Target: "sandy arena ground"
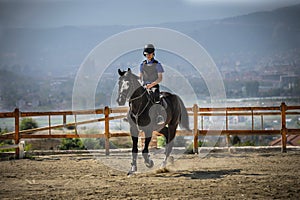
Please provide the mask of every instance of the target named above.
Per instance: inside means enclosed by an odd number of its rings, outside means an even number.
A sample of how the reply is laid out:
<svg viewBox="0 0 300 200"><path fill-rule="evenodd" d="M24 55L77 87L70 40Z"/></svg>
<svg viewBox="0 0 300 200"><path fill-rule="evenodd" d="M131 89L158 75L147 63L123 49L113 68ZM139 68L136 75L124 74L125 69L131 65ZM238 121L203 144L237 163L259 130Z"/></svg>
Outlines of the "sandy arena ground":
<svg viewBox="0 0 300 200"><path fill-rule="evenodd" d="M116 162L124 162L123 157L129 157L130 153L111 153L111 156L101 159L92 156L74 155L67 155L37 156L33 159L28 159L4 161L0 161L0 199L116 199L300 199L300 151L289 151L283 154L278 151L256 153L247 152L231 153L226 152L220 153L210 153L204 158L194 155L184 155L175 161L174 165L168 167L168 172L162 172L155 170L135 174L129 178L124 171L116 170L103 164L103 160L112 158Z"/></svg>

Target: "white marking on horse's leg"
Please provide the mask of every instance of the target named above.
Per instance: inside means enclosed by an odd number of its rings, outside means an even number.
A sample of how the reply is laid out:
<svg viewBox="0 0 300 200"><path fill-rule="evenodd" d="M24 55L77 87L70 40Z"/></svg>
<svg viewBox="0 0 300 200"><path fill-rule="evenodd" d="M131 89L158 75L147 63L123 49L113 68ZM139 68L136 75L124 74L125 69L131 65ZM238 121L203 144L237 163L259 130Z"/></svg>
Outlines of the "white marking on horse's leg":
<svg viewBox="0 0 300 200"><path fill-rule="evenodd" d="M165 169L167 164L167 158L166 156L161 164L160 169Z"/></svg>

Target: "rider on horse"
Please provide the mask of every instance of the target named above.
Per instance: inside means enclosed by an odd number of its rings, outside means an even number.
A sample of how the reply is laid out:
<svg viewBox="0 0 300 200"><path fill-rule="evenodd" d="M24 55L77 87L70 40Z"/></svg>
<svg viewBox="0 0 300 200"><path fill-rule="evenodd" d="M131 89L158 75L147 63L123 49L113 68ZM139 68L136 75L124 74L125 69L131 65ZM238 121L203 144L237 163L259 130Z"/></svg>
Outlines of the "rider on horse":
<svg viewBox="0 0 300 200"><path fill-rule="evenodd" d="M143 54L146 58L147 59L143 61L140 66L140 78L143 83L143 84L149 91L153 99L153 100L156 104L160 104L160 94L159 83L162 81L163 75L164 70L161 64L161 63L154 59L155 53L155 48L153 44L148 44L144 46ZM164 119L158 110L158 115L156 121L157 124L160 125L164 123Z"/></svg>

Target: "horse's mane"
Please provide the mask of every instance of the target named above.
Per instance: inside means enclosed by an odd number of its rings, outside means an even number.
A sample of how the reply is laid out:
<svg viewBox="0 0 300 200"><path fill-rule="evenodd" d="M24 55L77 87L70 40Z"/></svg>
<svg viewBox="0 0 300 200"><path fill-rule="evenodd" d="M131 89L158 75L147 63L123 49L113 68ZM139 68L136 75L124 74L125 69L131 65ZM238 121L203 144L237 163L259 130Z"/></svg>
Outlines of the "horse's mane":
<svg viewBox="0 0 300 200"><path fill-rule="evenodd" d="M139 76L135 75L137 74L130 73L135 79L139 79Z"/></svg>
<svg viewBox="0 0 300 200"><path fill-rule="evenodd" d="M137 75L133 73L131 72L133 71L128 70L127 72L130 77L131 75L130 79L131 77L134 81L135 80L140 84L142 83L139 81L140 79L141 78Z"/></svg>

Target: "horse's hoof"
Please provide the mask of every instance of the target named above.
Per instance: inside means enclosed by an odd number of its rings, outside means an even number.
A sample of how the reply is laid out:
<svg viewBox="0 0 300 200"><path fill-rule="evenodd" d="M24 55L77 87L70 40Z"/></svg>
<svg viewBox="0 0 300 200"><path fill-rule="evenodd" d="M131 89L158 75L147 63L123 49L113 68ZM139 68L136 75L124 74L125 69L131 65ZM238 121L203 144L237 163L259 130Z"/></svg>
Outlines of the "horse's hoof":
<svg viewBox="0 0 300 200"><path fill-rule="evenodd" d="M169 156L168 161L171 165L174 165L174 157L173 156Z"/></svg>
<svg viewBox="0 0 300 200"><path fill-rule="evenodd" d="M146 164L146 167L151 168L155 165L154 164L153 160L150 159L150 155L146 153L143 153L144 160L145 166Z"/></svg>
<svg viewBox="0 0 300 200"><path fill-rule="evenodd" d="M129 177L135 174L135 172L133 171L129 171L127 174L128 178Z"/></svg>
<svg viewBox="0 0 300 200"><path fill-rule="evenodd" d="M161 170L166 169L167 162L165 161L163 161L160 167Z"/></svg>
<svg viewBox="0 0 300 200"><path fill-rule="evenodd" d="M136 165L132 165L131 168L127 174L129 176L133 175L137 170L137 166Z"/></svg>
<svg viewBox="0 0 300 200"><path fill-rule="evenodd" d="M149 159L149 160L147 163L145 160L145 163L146 167L151 168L155 165L154 164L153 160Z"/></svg>
<svg viewBox="0 0 300 200"><path fill-rule="evenodd" d="M135 174L136 171L134 171L130 170L127 174L128 178L129 177Z"/></svg>

